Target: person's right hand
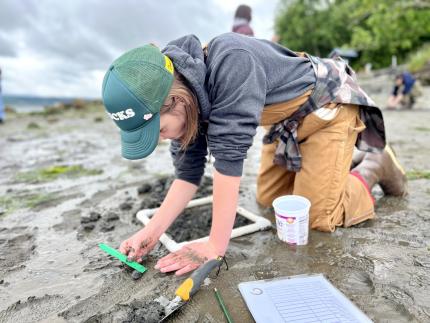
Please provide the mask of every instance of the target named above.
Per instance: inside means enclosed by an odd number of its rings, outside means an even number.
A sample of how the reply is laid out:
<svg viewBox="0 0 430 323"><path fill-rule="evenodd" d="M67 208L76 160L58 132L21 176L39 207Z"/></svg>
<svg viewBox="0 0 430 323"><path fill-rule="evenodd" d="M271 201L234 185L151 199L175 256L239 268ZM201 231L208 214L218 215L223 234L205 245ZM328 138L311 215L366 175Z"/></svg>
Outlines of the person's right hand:
<svg viewBox="0 0 430 323"><path fill-rule="evenodd" d="M140 263L142 261L142 257L149 253L153 249L157 242L160 236L156 233L150 230L145 227L126 240L121 243L119 250L122 253L128 256L127 261L136 261Z"/></svg>

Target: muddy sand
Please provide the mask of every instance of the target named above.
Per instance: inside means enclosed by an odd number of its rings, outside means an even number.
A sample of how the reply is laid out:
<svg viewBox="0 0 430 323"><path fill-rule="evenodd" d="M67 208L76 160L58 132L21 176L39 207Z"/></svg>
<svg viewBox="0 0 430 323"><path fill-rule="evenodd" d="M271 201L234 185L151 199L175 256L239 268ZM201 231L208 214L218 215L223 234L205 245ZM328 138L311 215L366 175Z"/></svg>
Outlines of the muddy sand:
<svg viewBox="0 0 430 323"><path fill-rule="evenodd" d="M121 159L118 133L99 106L78 110L69 110L58 114L36 115L10 115L0 129L0 322L125 322L156 321L162 314L161 300L170 299L183 278L162 274L152 268L157 259L168 252L159 244L143 262L149 269L140 279L134 280L131 271L99 250L97 244L103 242L115 247L142 226L134 217L139 209L158 206L173 173L167 144L160 145L155 154L143 161L128 161ZM301 274L322 273L375 322L428 322L430 317L430 170L428 161L430 148L430 108L423 99L413 111L385 111L388 136L410 176L410 195L403 199L385 197L377 188L377 219L352 228L340 228L333 234L311 232L309 245L301 247L289 247L278 240L273 229L231 240L227 255L230 270L223 269L218 277L212 275L193 300L168 322L225 322L213 293L213 286L221 292L234 319L238 322L253 322L236 285L244 281ZM262 133L261 128L246 161L239 205L273 220L272 212L258 207L255 201L256 180ZM185 227L197 228L195 235L181 237L185 240L207 233L199 229L208 227L210 220L208 209L196 210L171 227L170 234L180 239ZM210 181L206 180L201 197L211 193ZM208 165L205 175L210 176L212 166ZM430 89L426 88L428 99Z"/></svg>

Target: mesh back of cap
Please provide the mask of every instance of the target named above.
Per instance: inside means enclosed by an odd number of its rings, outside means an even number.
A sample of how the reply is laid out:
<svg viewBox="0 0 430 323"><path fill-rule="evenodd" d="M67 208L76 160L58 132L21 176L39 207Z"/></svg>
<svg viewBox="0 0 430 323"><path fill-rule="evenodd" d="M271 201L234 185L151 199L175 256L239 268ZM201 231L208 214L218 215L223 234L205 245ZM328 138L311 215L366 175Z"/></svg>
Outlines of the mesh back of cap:
<svg viewBox="0 0 430 323"><path fill-rule="evenodd" d="M165 67L165 59L163 54L155 47L151 45L147 45L142 47L134 49L126 53L113 62L115 70L123 82L127 85L128 89L154 113L158 112L171 86L173 79L173 75L168 72Z"/></svg>

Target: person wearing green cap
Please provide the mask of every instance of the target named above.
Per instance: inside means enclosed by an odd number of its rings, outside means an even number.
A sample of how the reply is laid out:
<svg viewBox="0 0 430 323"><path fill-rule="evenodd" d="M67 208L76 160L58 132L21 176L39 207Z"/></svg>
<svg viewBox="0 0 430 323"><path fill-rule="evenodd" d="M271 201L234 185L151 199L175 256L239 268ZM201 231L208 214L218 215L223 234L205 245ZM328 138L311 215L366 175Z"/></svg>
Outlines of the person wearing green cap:
<svg viewBox="0 0 430 323"><path fill-rule="evenodd" d="M212 228L207 242L189 243L180 250L164 257L157 262L155 268L163 272L175 271L178 276L195 269L208 260L224 256L228 246L235 217L244 160L259 125L267 126L268 132L264 138L257 188L257 202L268 207L276 197L286 194L303 195L311 201L310 225L313 229L330 232L340 225L349 226L374 217L374 207L370 189L378 182L387 194L406 195L406 178L392 151L386 146L384 125L381 111L356 83L353 72L343 60L324 59L294 52L276 43L232 33L216 36L204 49L196 36L189 35L170 42L162 51L151 45L135 48L122 55L110 65L103 82L102 97L109 116L121 130L122 157L134 160L144 158L153 152L160 139L171 139L170 149L176 177L159 209L146 226L121 244L120 251L137 262L154 247L160 237L180 214L196 192L203 174L208 150L214 157ZM354 161L354 167L350 173L354 144L363 151Z"/></svg>

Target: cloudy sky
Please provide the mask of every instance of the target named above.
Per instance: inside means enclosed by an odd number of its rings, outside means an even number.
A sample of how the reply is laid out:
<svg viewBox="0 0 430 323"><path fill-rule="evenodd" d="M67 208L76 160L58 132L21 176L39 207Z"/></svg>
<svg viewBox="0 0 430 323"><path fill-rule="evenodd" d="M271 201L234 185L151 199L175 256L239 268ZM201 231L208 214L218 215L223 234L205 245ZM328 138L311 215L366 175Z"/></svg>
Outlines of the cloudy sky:
<svg viewBox="0 0 430 323"><path fill-rule="evenodd" d="M251 24L257 37L270 39L273 33L274 16L279 0L253 0L247 1L225 0L182 0L178 1L158 0L89 0L69 1L47 0L0 0L0 66L3 72L2 76L3 94L10 94L64 97L82 97L95 98L100 96L100 89L104 72L114 58L127 50L152 41L161 47L171 40L190 33L196 34L202 42L207 42L213 37L224 32L230 31L236 7L240 4L249 4L253 9L253 19Z"/></svg>

